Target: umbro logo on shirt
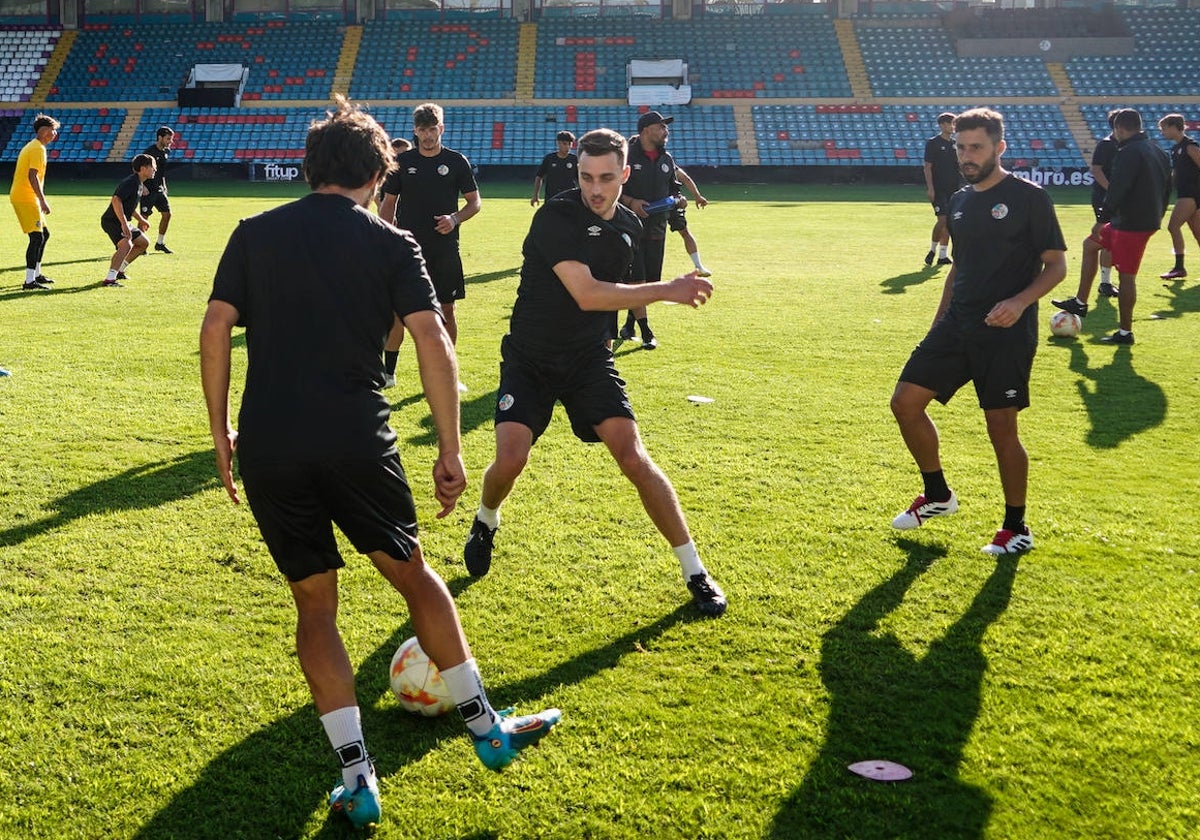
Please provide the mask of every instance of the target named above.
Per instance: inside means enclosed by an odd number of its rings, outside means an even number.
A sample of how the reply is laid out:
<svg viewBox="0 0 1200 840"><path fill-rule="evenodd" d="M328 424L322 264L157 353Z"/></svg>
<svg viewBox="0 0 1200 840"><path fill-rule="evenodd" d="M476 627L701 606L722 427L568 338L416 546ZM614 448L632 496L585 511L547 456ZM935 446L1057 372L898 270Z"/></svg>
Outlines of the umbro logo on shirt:
<svg viewBox="0 0 1200 840"><path fill-rule="evenodd" d="M601 235L602 230L601 226L593 225L587 228L587 232L589 236L593 237L597 237Z"/></svg>
<svg viewBox="0 0 1200 840"><path fill-rule="evenodd" d="M958 211L954 213L952 219L957 220L961 219L963 215L963 211Z"/></svg>
<svg viewBox="0 0 1200 840"><path fill-rule="evenodd" d="M407 168L407 174L411 175L415 175L417 171L417 169L415 166L411 166Z"/></svg>

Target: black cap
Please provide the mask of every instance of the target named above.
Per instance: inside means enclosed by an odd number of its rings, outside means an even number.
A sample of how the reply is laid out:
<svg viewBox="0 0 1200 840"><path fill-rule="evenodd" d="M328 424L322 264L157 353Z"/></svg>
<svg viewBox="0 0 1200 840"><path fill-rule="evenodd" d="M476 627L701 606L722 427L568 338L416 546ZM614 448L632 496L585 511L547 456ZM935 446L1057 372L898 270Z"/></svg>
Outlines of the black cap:
<svg viewBox="0 0 1200 840"><path fill-rule="evenodd" d="M650 111L641 115L637 122L637 128L638 132L649 126L658 124L667 125L673 122L674 117L665 117L656 111Z"/></svg>

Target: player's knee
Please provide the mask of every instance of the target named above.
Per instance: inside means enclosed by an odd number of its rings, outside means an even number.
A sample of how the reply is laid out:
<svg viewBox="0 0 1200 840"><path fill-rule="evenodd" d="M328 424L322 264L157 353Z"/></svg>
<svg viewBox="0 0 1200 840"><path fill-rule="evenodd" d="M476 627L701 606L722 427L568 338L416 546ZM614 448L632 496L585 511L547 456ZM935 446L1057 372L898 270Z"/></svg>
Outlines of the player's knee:
<svg viewBox="0 0 1200 840"><path fill-rule="evenodd" d="M527 464L529 451L520 447L501 447L497 449L496 456L492 469L496 477L502 480L511 481L516 479L523 471Z"/></svg>

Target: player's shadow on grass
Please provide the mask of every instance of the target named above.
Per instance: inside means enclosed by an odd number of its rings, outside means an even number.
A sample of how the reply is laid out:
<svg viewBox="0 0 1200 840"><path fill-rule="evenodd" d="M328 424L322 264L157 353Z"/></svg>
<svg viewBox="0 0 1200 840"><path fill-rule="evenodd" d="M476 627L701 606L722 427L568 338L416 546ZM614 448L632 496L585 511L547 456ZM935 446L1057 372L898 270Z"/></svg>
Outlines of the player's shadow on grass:
<svg viewBox="0 0 1200 840"><path fill-rule="evenodd" d="M313 814L326 809L326 795L339 778L336 763L311 702L256 732L214 758L188 786L160 809L135 835L135 840L226 840L231 837L257 838L301 836ZM405 820L403 792L386 781L400 768L413 763L448 739L467 739L465 726L456 712L437 719L418 718L401 711L393 702L381 709L375 700L391 693L388 674L392 655L402 641L414 634L407 621L359 665L357 684L366 742L383 783L383 820L394 827ZM486 685L490 701L497 710L512 702L521 714L541 710L538 699L547 693L617 666L622 658L691 616L691 605L684 605L654 622L525 679L511 683ZM322 838L361 837L344 818L331 814L314 836ZM493 834L484 829L464 836L471 839L508 835L500 827ZM447 583L456 598L471 579L461 578ZM472 754L463 773L485 772ZM488 675L487 662L480 662L486 684ZM553 749L553 734L542 749ZM280 669L289 668L289 662L279 662Z"/></svg>
<svg viewBox="0 0 1200 840"><path fill-rule="evenodd" d="M491 421L495 414L497 393L494 389L465 398L460 398L460 412L461 434L465 435ZM437 443L437 432L431 415L427 414L419 421L423 431L409 438L409 443L417 445L433 445Z"/></svg>
<svg viewBox="0 0 1200 840"><path fill-rule="evenodd" d="M959 765L980 709L982 679L988 665L980 646L986 630L1007 609L1017 568L1016 554L999 558L992 574L961 616L918 657L880 624L901 605L908 589L946 550L900 538L897 543L909 555L901 568L869 592L823 636L819 671L831 698L826 740L803 782L776 814L770 836L776 840L861 837L982 838L993 806L989 794L959 778ZM846 767L858 761L882 759L898 762L914 772L912 780L893 783L871 781L851 773Z"/></svg>
<svg viewBox="0 0 1200 840"><path fill-rule="evenodd" d="M520 266L515 266L510 268L496 270L472 275L465 278L465 285L470 285L483 284L511 277L516 280L519 276Z"/></svg>
<svg viewBox="0 0 1200 840"><path fill-rule="evenodd" d="M1187 313L1200 311L1200 287L1193 278L1191 287L1184 288L1189 282L1185 279L1168 282L1163 284L1170 302L1170 308L1157 313L1159 318L1177 318Z"/></svg>
<svg viewBox="0 0 1200 840"><path fill-rule="evenodd" d="M41 290L26 290L22 288L23 278L17 285L5 288L0 286L0 301L12 300L25 296L58 296L75 294L83 292L90 292L105 288L101 280L82 285L76 285L68 286L57 284ZM104 292L108 295L112 292Z"/></svg>
<svg viewBox="0 0 1200 840"><path fill-rule="evenodd" d="M0 531L0 546L13 546L87 516L114 512L155 508L219 486L213 451L201 450L174 458L138 466L76 489L50 502L45 506L54 512L39 519L12 526Z"/></svg>
<svg viewBox="0 0 1200 840"><path fill-rule="evenodd" d="M1104 346L1099 352L1102 356L1112 354L1108 363L1092 368L1087 352L1078 341L1070 344L1070 370L1080 376L1077 383L1080 398L1086 409L1091 426L1086 438L1087 446L1098 449L1113 449L1136 434L1161 425L1167 414L1167 399L1162 387L1136 373L1132 364L1132 347L1128 345Z"/></svg>
<svg viewBox="0 0 1200 840"><path fill-rule="evenodd" d="M930 278L938 274L939 270L937 267L926 267L920 270L899 275L883 280L880 284L883 294L896 295L906 293L908 288L925 282Z"/></svg>

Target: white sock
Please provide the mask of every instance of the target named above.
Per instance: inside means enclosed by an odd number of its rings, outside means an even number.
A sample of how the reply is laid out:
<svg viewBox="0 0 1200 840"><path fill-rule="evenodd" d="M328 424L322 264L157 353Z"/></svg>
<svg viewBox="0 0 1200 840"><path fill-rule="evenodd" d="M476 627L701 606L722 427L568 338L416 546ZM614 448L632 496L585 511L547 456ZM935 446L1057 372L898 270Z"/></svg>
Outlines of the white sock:
<svg viewBox="0 0 1200 840"><path fill-rule="evenodd" d="M105 280L108 281L112 281L117 279L117 271L110 268L108 272L107 272Z"/></svg>
<svg viewBox="0 0 1200 840"><path fill-rule="evenodd" d="M378 784L366 751L361 724L360 710L356 705L337 709L319 717L341 765L343 784L347 790L353 792L358 786L358 776L362 776L372 790L378 791Z"/></svg>
<svg viewBox="0 0 1200 840"><path fill-rule="evenodd" d="M120 266L119 271L124 272L127 268L129 264L128 261L123 261Z"/></svg>
<svg viewBox="0 0 1200 840"><path fill-rule="evenodd" d="M693 540L672 549L679 561L685 582L697 574L706 574L706 570L700 559Z"/></svg>
<svg viewBox="0 0 1200 840"><path fill-rule="evenodd" d="M698 251L690 253L689 257L690 256L695 267L699 270L703 269L702 263Z"/></svg>
<svg viewBox="0 0 1200 840"><path fill-rule="evenodd" d="M946 245L938 245L938 258L946 258L947 254L948 246Z"/></svg>
<svg viewBox="0 0 1200 840"><path fill-rule="evenodd" d="M1110 283L1111 271L1111 266L1100 266L1100 279L1102 283Z"/></svg>
<svg viewBox="0 0 1200 840"><path fill-rule="evenodd" d="M162 245L165 243L165 234L160 233L157 238L157 244Z"/></svg>
<svg viewBox="0 0 1200 840"><path fill-rule="evenodd" d="M34 282L38 274L37 269L32 269L26 268L26 276L25 283L29 284Z"/></svg>
<svg viewBox="0 0 1200 840"><path fill-rule="evenodd" d="M42 272L42 265L40 260L36 263L35 270L35 276L41 276Z"/></svg>
<svg viewBox="0 0 1200 840"><path fill-rule="evenodd" d="M935 252L938 248L940 244L936 241L931 241L930 252Z"/></svg>
<svg viewBox="0 0 1200 840"><path fill-rule="evenodd" d="M498 528L500 523L500 517L499 508L493 509L485 507L482 502L475 516L491 529L494 530Z"/></svg>
<svg viewBox="0 0 1200 840"><path fill-rule="evenodd" d="M487 735L499 718L487 699L476 662L472 657L459 665L440 671L454 701L468 728L475 736L482 737Z"/></svg>

